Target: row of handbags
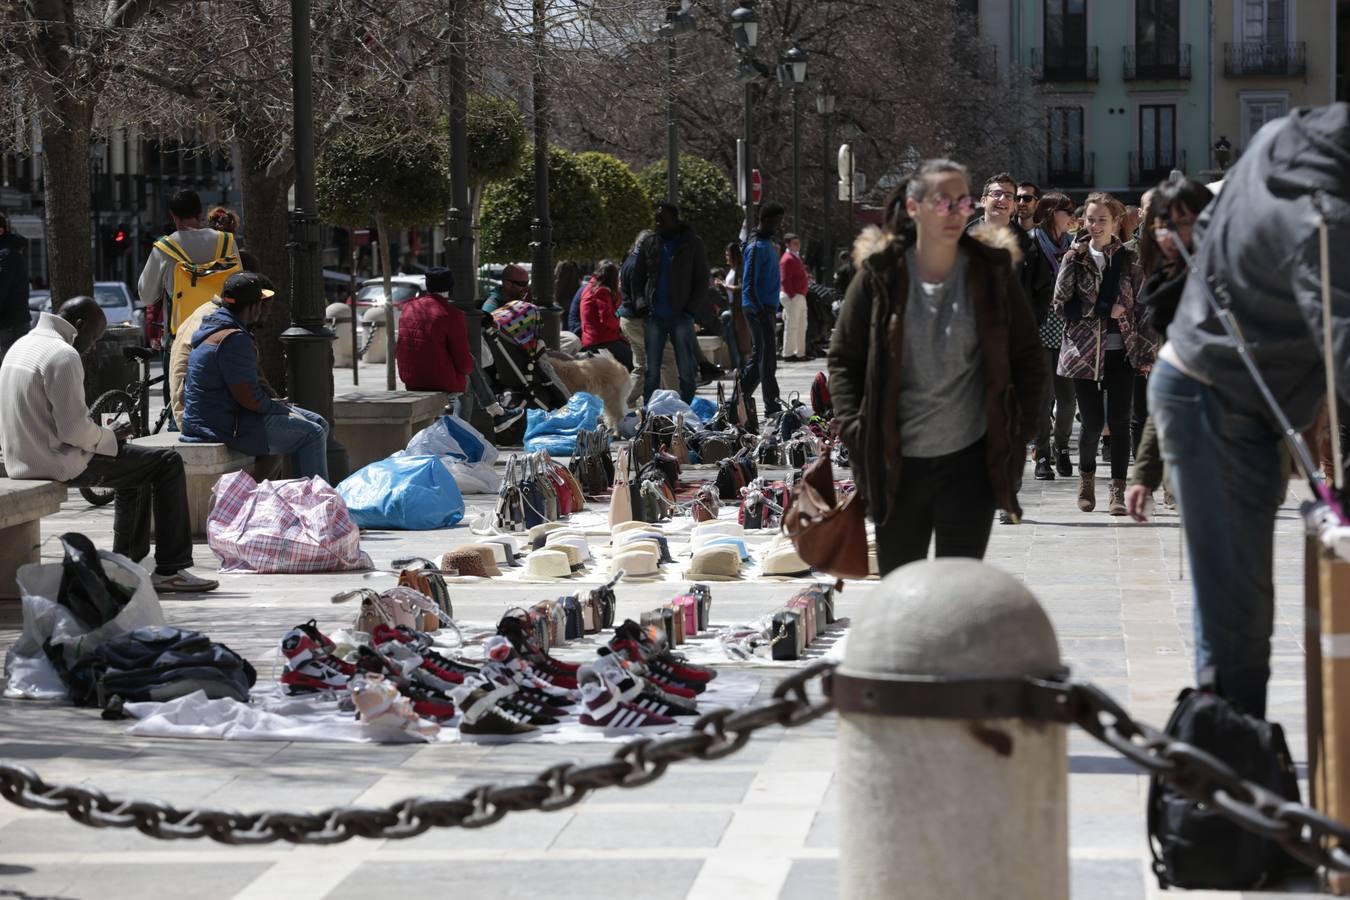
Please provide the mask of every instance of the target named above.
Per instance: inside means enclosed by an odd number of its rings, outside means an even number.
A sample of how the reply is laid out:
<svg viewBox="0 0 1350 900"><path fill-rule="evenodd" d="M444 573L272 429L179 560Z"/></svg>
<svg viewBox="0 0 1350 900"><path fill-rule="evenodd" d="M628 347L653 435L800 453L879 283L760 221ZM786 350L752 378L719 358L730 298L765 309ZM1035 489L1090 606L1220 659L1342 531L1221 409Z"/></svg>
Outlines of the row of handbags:
<svg viewBox="0 0 1350 900"><path fill-rule="evenodd" d="M687 592L675 598L668 603L641 614L639 623L645 628L654 629L664 637L668 646L674 647L684 643L690 638L709 628L712 597L710 588L703 584L691 584Z"/></svg>
<svg viewBox="0 0 1350 900"><path fill-rule="evenodd" d="M574 450L569 462L568 469L581 486L585 494L593 497L604 493L613 485L615 476L615 464L610 448L610 435L603 425L596 430L583 430L578 433Z"/></svg>
<svg viewBox="0 0 1350 900"><path fill-rule="evenodd" d="M574 474L567 468L553 461L545 450L524 455L514 454L508 458L498 496L494 523L499 530L520 532L545 522L558 521L585 507L585 492Z"/></svg>
<svg viewBox="0 0 1350 900"><path fill-rule="evenodd" d="M550 648L613 627L617 602L614 590L615 580L588 592L562 596L555 599L542 601L527 609L518 607L508 611L503 619L513 617L524 622L538 647L546 653ZM505 627L499 622L498 633L505 633Z"/></svg>
<svg viewBox="0 0 1350 900"><path fill-rule="evenodd" d="M788 485L783 482L774 482L766 483L757 477L745 490L738 512L738 521L746 530L765 529L776 529L780 527L783 517L791 502L791 495Z"/></svg>
<svg viewBox="0 0 1350 900"><path fill-rule="evenodd" d="M644 470L633 472L634 449L631 444L619 451L614 484L610 502L609 521L611 527L628 521L659 522L671 519L676 509L674 489L664 470L655 458ZM678 485L678 470L676 470L674 483Z"/></svg>
<svg viewBox="0 0 1350 900"><path fill-rule="evenodd" d="M331 599L336 604L359 598L360 604L352 625L355 631L370 634L379 624L394 628L402 626L421 631L436 631L442 627L441 614L439 609L431 598L410 587L400 585L382 592L367 588L360 588L335 594Z"/></svg>
<svg viewBox="0 0 1350 900"><path fill-rule="evenodd" d="M811 642L826 630L827 625L834 622L833 587L817 584L799 591L778 611L773 615L770 635L772 658L776 660L799 660Z"/></svg>
<svg viewBox="0 0 1350 900"><path fill-rule="evenodd" d="M817 455L815 439L805 430L801 430L784 442L777 434L766 435L760 441L755 454L758 463L762 465L779 466L786 466L798 469L802 468Z"/></svg>
<svg viewBox="0 0 1350 900"><path fill-rule="evenodd" d="M757 476L757 469L749 450L742 449L735 456L725 459L718 463L718 470L715 480L715 485L720 499L733 501L741 499L742 492Z"/></svg>
<svg viewBox="0 0 1350 900"><path fill-rule="evenodd" d="M755 435L759 430L759 421L754 396L747 396L742 389L739 373L735 378L732 395L728 400L722 382L718 381L717 392L717 409L707 424L708 430L719 431L730 430L738 428Z"/></svg>

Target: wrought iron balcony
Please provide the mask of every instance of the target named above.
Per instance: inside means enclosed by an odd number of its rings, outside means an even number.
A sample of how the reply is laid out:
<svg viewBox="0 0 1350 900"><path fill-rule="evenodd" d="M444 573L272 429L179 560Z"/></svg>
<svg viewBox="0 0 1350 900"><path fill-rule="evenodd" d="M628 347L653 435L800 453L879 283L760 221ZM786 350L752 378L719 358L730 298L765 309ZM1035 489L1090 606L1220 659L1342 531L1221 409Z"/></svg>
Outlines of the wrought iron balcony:
<svg viewBox="0 0 1350 900"><path fill-rule="evenodd" d="M1031 61L1036 80L1043 82L1098 82L1098 48L1094 46L1062 47L1051 46L1042 48L1032 48Z"/></svg>
<svg viewBox="0 0 1350 900"><path fill-rule="evenodd" d="M1171 171L1175 169L1185 172L1187 163L1186 153L1184 149L1178 150L1174 149L1166 151L1131 152L1129 156L1130 176L1130 186L1151 188L1167 178Z"/></svg>
<svg viewBox="0 0 1350 900"><path fill-rule="evenodd" d="M1052 158L1047 160L1045 183L1048 189L1067 188L1081 188L1093 186L1094 181L1095 153L1081 153L1076 161L1062 159L1057 161Z"/></svg>
<svg viewBox="0 0 1350 900"><path fill-rule="evenodd" d="M1307 72L1306 57L1306 42L1280 43L1269 43L1262 40L1225 44L1224 59L1224 73L1226 77L1272 76L1277 77L1305 77Z"/></svg>
<svg viewBox="0 0 1350 900"><path fill-rule="evenodd" d="M1172 45L1140 44L1124 46L1124 77L1125 81L1146 80L1189 80L1191 76L1191 44Z"/></svg>

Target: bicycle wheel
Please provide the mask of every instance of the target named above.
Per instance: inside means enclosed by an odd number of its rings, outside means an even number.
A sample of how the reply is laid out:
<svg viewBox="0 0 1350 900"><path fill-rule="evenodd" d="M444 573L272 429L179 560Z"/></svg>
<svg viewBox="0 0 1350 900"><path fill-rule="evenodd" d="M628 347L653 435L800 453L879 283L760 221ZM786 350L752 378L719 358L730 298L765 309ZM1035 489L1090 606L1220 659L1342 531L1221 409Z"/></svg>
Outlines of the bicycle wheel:
<svg viewBox="0 0 1350 900"><path fill-rule="evenodd" d="M99 396L90 409L90 417L102 427L111 427L124 421L130 423L135 431L138 422L134 400L125 390L110 390ZM80 487L80 494L87 502L96 507L104 506L113 501L115 494L114 490L94 487Z"/></svg>

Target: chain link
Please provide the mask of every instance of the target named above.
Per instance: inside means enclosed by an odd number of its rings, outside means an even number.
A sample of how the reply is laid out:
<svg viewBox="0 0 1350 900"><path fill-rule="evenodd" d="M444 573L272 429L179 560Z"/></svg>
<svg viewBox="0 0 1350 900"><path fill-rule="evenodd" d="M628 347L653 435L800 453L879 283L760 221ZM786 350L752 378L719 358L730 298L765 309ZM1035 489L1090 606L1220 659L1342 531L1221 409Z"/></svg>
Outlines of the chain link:
<svg viewBox="0 0 1350 900"><path fill-rule="evenodd" d="M714 760L744 748L754 733L772 727L796 727L817 719L833 709L827 686L834 664L819 662L786 678L775 688L771 701L743 710L714 710L697 719L688 733L656 738L637 738L622 745L610 760L596 764L559 763L548 767L528 782L479 786L456 798L409 798L387 807L338 807L314 813L271 812L252 814L205 808L180 809L157 801L120 800L81 785L52 785L28 768L0 762L0 797L25 808L64 813L77 822L96 828L135 829L151 837L167 840L208 839L230 845L256 845L282 841L307 844L334 844L358 837L377 839L408 839L433 828L477 828L491 826L513 812L562 810L579 802L590 792L607 787L639 787L660 778L673 763L691 759Z"/></svg>
<svg viewBox="0 0 1350 900"><path fill-rule="evenodd" d="M594 764L556 763L529 780L512 784L479 786L458 797L415 797L384 807L338 807L314 813L271 812L248 814L209 808L178 809L160 801L112 799L96 789L77 785L51 785L27 767L0 763L0 797L24 808L60 812L90 827L132 829L162 840L207 839L231 845L256 845L283 841L307 844L334 844L358 837L377 839L408 839L434 828L480 828L495 824L512 812L561 810L575 805L593 791L608 787L636 788L659 779L672 764L691 759L716 760L744 748L754 734L771 727L797 728L832 712L831 680L836 664L821 661L782 680L766 703L740 710L720 709L701 715L687 733L657 738L637 738L622 745L610 760ZM1209 805L1243 829L1275 841L1294 858L1315 867L1350 873L1350 827L1245 779L1216 757L1135 720L1104 691L1091 684L1064 682L1061 687L1074 724L1195 802Z"/></svg>

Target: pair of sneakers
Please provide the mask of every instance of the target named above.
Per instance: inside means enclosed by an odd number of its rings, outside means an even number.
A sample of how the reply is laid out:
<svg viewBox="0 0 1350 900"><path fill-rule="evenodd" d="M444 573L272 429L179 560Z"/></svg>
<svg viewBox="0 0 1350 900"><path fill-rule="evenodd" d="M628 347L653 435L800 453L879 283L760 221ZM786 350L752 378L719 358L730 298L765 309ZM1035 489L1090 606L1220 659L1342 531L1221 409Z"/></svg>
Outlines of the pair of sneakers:
<svg viewBox="0 0 1350 900"><path fill-rule="evenodd" d="M579 671L579 688L584 710L579 718L580 725L604 730L606 736L659 733L677 729L679 725L674 716L657 710L661 707L642 695L640 686L634 687L635 682L600 663L583 665ZM634 698L637 702L624 699L625 694Z"/></svg>
<svg viewBox="0 0 1350 900"><path fill-rule="evenodd" d="M280 641L280 648L285 661L285 670L279 680L290 695L343 691L347 689L350 681L357 672L357 667L334 655L334 642L318 629L315 619L289 629Z"/></svg>

